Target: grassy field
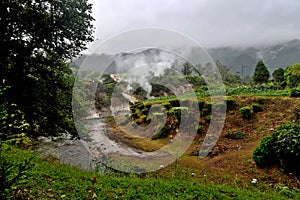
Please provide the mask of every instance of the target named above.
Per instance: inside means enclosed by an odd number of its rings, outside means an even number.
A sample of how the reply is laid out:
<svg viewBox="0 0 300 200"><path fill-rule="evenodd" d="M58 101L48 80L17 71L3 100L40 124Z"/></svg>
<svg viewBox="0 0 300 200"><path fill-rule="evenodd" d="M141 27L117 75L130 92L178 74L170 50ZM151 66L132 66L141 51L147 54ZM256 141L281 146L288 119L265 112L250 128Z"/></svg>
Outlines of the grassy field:
<svg viewBox="0 0 300 200"><path fill-rule="evenodd" d="M22 180L18 182L12 188L13 198L26 199L291 199L300 198L295 192L289 191L278 191L274 190L265 192L254 186L250 186L246 188L240 188L234 184L228 185L216 185L208 182L201 184L194 180L189 180L188 176L183 180L173 177L158 177L153 174L146 175L120 174L107 172L104 176L94 172L82 171L76 168L60 164L53 158L48 157L43 159L38 156L34 156L28 151L17 149L17 148L5 145L4 148L5 157L11 161L17 162L31 158L31 163L32 167L26 173Z"/></svg>

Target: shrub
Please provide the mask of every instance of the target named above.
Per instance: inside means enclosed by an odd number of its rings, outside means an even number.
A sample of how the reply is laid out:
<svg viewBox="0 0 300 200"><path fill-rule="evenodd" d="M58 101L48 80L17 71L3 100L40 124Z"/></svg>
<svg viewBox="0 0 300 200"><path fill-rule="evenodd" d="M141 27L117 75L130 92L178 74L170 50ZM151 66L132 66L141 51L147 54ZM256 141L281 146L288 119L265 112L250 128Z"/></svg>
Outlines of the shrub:
<svg viewBox="0 0 300 200"><path fill-rule="evenodd" d="M252 111L251 107L247 106L240 108L239 110L241 114L243 119L251 119L252 117Z"/></svg>
<svg viewBox="0 0 300 200"><path fill-rule="evenodd" d="M225 100L226 106L227 104L227 109L229 109L230 110L235 108L236 104L236 103L235 99L231 97L227 97Z"/></svg>
<svg viewBox="0 0 300 200"><path fill-rule="evenodd" d="M0 105L0 140L2 140L10 143L16 145L26 145L31 142L28 136L29 133L31 128L29 123L25 120L25 114L20 110L16 104L10 104L7 102Z"/></svg>
<svg viewBox="0 0 300 200"><path fill-rule="evenodd" d="M132 119L137 119L138 117L137 113L132 113L131 116Z"/></svg>
<svg viewBox="0 0 300 200"><path fill-rule="evenodd" d="M284 123L277 129L273 131L272 135L267 137L262 140L260 145L256 148L253 154L253 158L255 162L258 167L267 167L273 165L277 165L286 172L290 172L296 175L300 175L300 166L298 165L300 162L300 128L298 124L292 123Z"/></svg>
<svg viewBox="0 0 300 200"><path fill-rule="evenodd" d="M265 167L273 165L275 162L274 157L274 153L272 148L272 144L274 141L272 136L268 136L264 138L263 139L260 144L254 151L253 155L253 159L258 167L264 168Z"/></svg>
<svg viewBox="0 0 300 200"><path fill-rule="evenodd" d="M145 108L140 111L145 115L148 115L149 109L145 107Z"/></svg>
<svg viewBox="0 0 300 200"><path fill-rule="evenodd" d="M135 105L138 109L142 110L144 107L144 106L143 102L139 102L139 101L135 103Z"/></svg>
<svg viewBox="0 0 300 200"><path fill-rule="evenodd" d="M252 104L252 108L253 112L261 112L263 109L261 104L260 104L254 103L256 104Z"/></svg>
<svg viewBox="0 0 300 200"><path fill-rule="evenodd" d="M300 97L300 90L298 89L292 89L290 93L290 97Z"/></svg>

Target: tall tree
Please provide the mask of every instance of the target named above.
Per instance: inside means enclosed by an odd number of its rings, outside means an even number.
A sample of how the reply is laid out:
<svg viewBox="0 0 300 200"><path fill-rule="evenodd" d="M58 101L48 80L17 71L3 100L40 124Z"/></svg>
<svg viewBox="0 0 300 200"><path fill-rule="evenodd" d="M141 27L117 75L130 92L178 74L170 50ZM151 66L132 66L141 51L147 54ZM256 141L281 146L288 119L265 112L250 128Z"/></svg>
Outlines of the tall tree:
<svg viewBox="0 0 300 200"><path fill-rule="evenodd" d="M185 74L187 76L192 74L193 66L189 63L187 62L183 64L182 72L184 76Z"/></svg>
<svg viewBox="0 0 300 200"><path fill-rule="evenodd" d="M283 68L279 68L275 70L274 71L272 74L273 78L275 82L280 83L284 81L284 74L285 70Z"/></svg>
<svg viewBox="0 0 300 200"><path fill-rule="evenodd" d="M299 85L300 83L300 64L298 63L297 63L293 64L294 65L288 67L285 72L284 75L286 82L289 87L294 87Z"/></svg>
<svg viewBox="0 0 300 200"><path fill-rule="evenodd" d="M259 60L257 64L255 69L253 77L254 83L258 84L267 83L269 79L270 75L270 73L262 60Z"/></svg>
<svg viewBox="0 0 300 200"><path fill-rule="evenodd" d="M71 71L66 63L73 57L86 48L86 43L93 40L92 34L93 30L91 11L92 5L85 0L8 0L0 2L0 40L1 44L0 53L0 86L11 87L7 93L6 99L11 102L15 102L25 114L25 118L33 125L32 129L49 133L64 129L71 124L70 120L71 112L71 95L73 79Z"/></svg>

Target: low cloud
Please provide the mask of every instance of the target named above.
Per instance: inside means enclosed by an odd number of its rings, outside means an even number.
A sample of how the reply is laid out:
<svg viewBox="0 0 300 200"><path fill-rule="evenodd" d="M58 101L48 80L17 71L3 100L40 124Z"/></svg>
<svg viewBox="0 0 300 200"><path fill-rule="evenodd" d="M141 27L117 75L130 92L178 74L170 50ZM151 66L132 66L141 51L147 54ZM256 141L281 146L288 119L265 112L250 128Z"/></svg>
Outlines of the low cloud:
<svg viewBox="0 0 300 200"><path fill-rule="evenodd" d="M197 1L193 0L182 1L178 0L116 0L100 0L102 1L93 0L89 1L94 4L93 13L96 20L96 38L101 41L121 32L143 27L158 27L176 30L193 38L206 47L229 46L241 46L266 45L296 38L300 39L300 22L298 12L300 8L300 1L296 0L267 0L263 1L257 0L250 1L246 0L201 0Z"/></svg>

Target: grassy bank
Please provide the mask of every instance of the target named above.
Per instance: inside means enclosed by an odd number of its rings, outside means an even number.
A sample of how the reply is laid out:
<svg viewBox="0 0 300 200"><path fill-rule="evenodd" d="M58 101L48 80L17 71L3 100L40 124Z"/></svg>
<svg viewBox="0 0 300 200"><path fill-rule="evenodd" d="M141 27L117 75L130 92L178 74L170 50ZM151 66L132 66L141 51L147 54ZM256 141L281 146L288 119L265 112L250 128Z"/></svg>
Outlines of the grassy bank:
<svg viewBox="0 0 300 200"><path fill-rule="evenodd" d="M31 158L31 163L32 167L27 171L23 178L19 181L11 188L11 192L14 198L27 199L178 199L269 199L299 199L300 196L293 192L278 191L274 190L266 192L260 190L254 186L242 189L234 185L216 185L211 183L201 184L194 180L179 180L175 178L159 177L154 174L148 175L122 175L108 172L107 174L103 175L93 172L82 171L76 168L60 164L55 158L50 157L46 158L42 158L38 156L34 156L28 151L21 150L10 146L4 145L4 154L5 158L13 162L19 162Z"/></svg>

